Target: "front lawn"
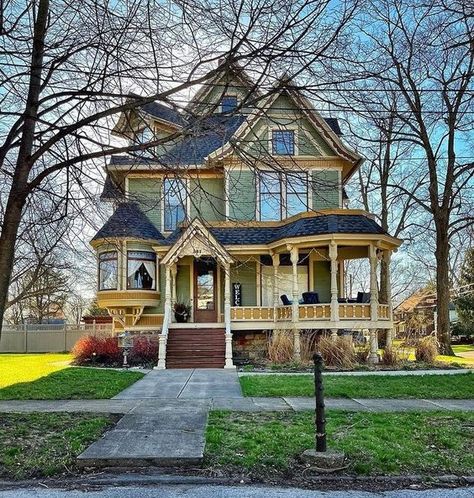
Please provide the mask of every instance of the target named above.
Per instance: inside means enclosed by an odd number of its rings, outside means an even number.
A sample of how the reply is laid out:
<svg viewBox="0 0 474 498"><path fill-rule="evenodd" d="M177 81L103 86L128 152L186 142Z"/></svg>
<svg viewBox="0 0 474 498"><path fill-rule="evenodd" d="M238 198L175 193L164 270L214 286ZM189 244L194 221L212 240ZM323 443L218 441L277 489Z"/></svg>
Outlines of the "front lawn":
<svg viewBox="0 0 474 498"><path fill-rule="evenodd" d="M345 398L431 398L469 399L474 397L474 373L451 375L432 375L382 376L378 375L364 376L324 376L324 384L326 397ZM314 396L314 381L312 375L250 375L239 377L244 396L285 397Z"/></svg>
<svg viewBox="0 0 474 498"><path fill-rule="evenodd" d="M356 413L328 410L327 417L328 447L344 451L349 459L348 471L366 475L411 473L472 475L474 471L474 413L458 412L453 413L427 412L379 414L369 413ZM210 413L205 454L206 466L214 470L219 467L223 473L246 472L255 476L271 478L274 473L285 476L301 476L305 468L298 460L299 455L306 449L314 447L314 412L239 413L235 412L214 411Z"/></svg>
<svg viewBox="0 0 474 498"><path fill-rule="evenodd" d="M99 438L102 433L114 423L111 417L87 414L49 413L31 413L29 414L0 414L0 477L17 479L26 478L48 476L60 473L68 473L74 470L76 457L90 444Z"/></svg>
<svg viewBox="0 0 474 498"><path fill-rule="evenodd" d="M143 377L143 373L101 369L69 367L69 363L71 359L70 355L50 354L35 354L33 355L0 355L0 400L21 399L106 399L114 396L127 387Z"/></svg>

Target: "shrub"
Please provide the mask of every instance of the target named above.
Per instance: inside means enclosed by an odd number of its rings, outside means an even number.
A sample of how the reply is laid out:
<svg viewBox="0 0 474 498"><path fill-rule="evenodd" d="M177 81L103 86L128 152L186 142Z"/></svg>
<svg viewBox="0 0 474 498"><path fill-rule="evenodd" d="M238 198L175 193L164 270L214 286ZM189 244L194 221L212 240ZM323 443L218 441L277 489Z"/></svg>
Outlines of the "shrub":
<svg viewBox="0 0 474 498"><path fill-rule="evenodd" d="M419 340L415 350L415 355L416 361L428 363L430 364L434 363L438 354L438 346L437 342L436 337L432 336L426 336Z"/></svg>
<svg viewBox="0 0 474 498"><path fill-rule="evenodd" d="M107 337L103 338L92 336L85 336L78 340L71 351L74 358L75 363L80 365L90 363L97 363L109 365L121 364L122 358L122 354L120 349L118 346L118 341L116 337Z"/></svg>
<svg viewBox="0 0 474 498"><path fill-rule="evenodd" d="M133 341L133 345L128 358L130 364L142 364L153 363L157 361L158 355L158 339L146 336L136 336Z"/></svg>
<svg viewBox="0 0 474 498"><path fill-rule="evenodd" d="M357 346L355 349L355 361L360 364L365 364L367 361L370 350L370 346L367 344L363 344L365 345Z"/></svg>
<svg viewBox="0 0 474 498"><path fill-rule="evenodd" d="M401 362L401 357L399 353L398 349L391 346L386 346L383 351L381 357L381 363L386 366L396 366L400 364Z"/></svg>
<svg viewBox="0 0 474 498"><path fill-rule="evenodd" d="M317 349L318 339L318 335L316 331L308 330L306 331L302 331L300 338L300 353L301 363L305 364L313 362L313 356Z"/></svg>
<svg viewBox="0 0 474 498"><path fill-rule="evenodd" d="M326 336L322 336L319 341L318 346L319 351L322 355L325 365L328 366L340 368L353 368L356 358L355 350L352 342L350 339L342 337L333 338Z"/></svg>
<svg viewBox="0 0 474 498"><path fill-rule="evenodd" d="M288 363L293 361L294 351L293 332L286 330L274 330L268 337L268 358L271 363L280 364Z"/></svg>

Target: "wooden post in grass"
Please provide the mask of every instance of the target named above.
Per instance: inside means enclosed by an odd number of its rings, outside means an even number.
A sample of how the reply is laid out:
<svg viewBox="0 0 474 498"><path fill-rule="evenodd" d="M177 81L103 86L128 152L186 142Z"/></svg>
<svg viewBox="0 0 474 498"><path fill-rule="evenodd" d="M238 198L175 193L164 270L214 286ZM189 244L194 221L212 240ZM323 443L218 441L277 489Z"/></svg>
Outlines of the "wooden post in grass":
<svg viewBox="0 0 474 498"><path fill-rule="evenodd" d="M301 456L302 460L310 465L318 472L325 472L327 471L334 472L342 470L348 466L344 466L345 460L345 454L331 449L327 450L325 409L323 380L322 376L323 360L321 353L317 353L313 355L314 367L314 378L316 403L315 410L315 447L305 450Z"/></svg>
<svg viewBox="0 0 474 498"><path fill-rule="evenodd" d="M315 412L316 434L316 452L326 452L327 448L326 438L325 423L326 423L325 416L324 389L322 376L323 360L321 353L315 353L313 357L314 365L314 372L315 394L316 401Z"/></svg>

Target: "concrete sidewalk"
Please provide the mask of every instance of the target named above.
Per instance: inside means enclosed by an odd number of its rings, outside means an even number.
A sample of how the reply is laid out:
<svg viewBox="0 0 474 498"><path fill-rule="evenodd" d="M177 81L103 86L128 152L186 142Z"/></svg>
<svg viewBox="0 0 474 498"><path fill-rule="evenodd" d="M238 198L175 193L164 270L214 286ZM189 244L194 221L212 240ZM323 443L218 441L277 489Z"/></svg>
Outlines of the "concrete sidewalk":
<svg viewBox="0 0 474 498"><path fill-rule="evenodd" d="M108 400L22 400L0 401L0 413L62 412L104 413L121 414L151 414L156 413L169 407L175 410L182 409L191 410L204 404L210 410L225 410L251 412L266 411L279 411L286 410L301 411L314 409L314 398L306 397L287 397L275 398L267 397L217 398L202 398L182 399L171 398ZM368 399L326 398L326 408L353 411L392 412L405 411L430 410L451 410L474 411L474 399L392 399L372 398Z"/></svg>
<svg viewBox="0 0 474 498"><path fill-rule="evenodd" d="M205 443L205 432L209 410L215 409L250 412L269 411L294 411L313 410L315 405L314 398L267 398L261 397L243 398L238 377L236 370L212 369L151 371L143 378L110 400L90 400L0 401L0 412L80 412L125 414L117 425L85 450L77 459L82 466L106 467L113 466L128 467L150 465L187 465L199 463L203 458ZM330 408L352 411L387 412L426 410L461 410L474 411L474 400L370 399L335 399L328 398L325 405Z"/></svg>
<svg viewBox="0 0 474 498"><path fill-rule="evenodd" d="M86 466L127 466L160 465L164 466L197 464L202 460L205 446L205 434L208 414L214 399L222 399L239 401L243 399L236 370L212 369L185 369L181 370L154 370L111 400L114 403L126 403L135 402L135 406L128 410L118 424L101 439L95 442L78 457L79 464Z"/></svg>

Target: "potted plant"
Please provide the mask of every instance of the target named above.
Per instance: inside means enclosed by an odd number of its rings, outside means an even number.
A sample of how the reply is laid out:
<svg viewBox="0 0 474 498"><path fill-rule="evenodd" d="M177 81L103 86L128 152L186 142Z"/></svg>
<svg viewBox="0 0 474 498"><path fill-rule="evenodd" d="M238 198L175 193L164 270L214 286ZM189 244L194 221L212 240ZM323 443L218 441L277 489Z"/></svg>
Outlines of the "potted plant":
<svg viewBox="0 0 474 498"><path fill-rule="evenodd" d="M174 311L176 322L181 323L186 323L188 320L190 316L191 311L191 307L189 304L182 302L176 302L174 305Z"/></svg>

